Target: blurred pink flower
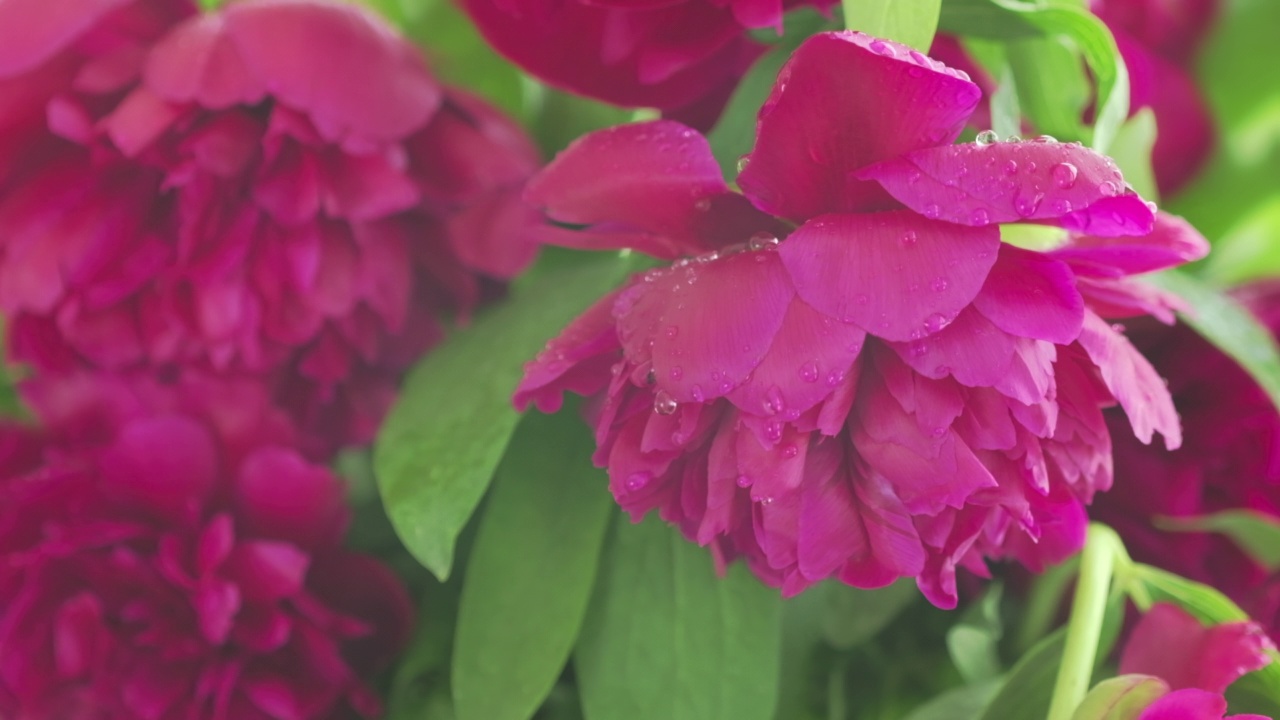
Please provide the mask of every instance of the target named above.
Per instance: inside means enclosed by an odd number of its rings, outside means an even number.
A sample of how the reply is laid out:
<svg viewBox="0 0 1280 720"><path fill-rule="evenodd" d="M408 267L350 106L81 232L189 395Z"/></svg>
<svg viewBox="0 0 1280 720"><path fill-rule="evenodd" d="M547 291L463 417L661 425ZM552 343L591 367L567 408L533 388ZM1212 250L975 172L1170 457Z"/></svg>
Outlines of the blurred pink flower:
<svg viewBox="0 0 1280 720"><path fill-rule="evenodd" d="M981 93L967 78L904 46L854 33L827 33L809 39L789 61L760 114L757 143L737 179L743 194L729 191L703 137L670 121L623 126L581 138L531 183L528 196L554 220L583 228L563 241L585 248L634 248L677 263L641 275L588 310L528 366L514 401L554 412L566 390L591 397L588 415L617 501L637 518L654 509L725 562L743 556L758 576L791 595L828 576L865 588L912 576L933 603L954 606L956 566L985 573L984 557L1014 556L1035 568L1073 553L1083 540L1084 504L1111 483L1110 442L1100 409L1119 401L1144 443L1158 430L1172 448L1180 442L1179 426L1163 382L1127 341L1100 317L1169 312L1168 299L1124 277L1200 257L1206 243L1181 220L1160 216L1127 187L1111 161L1077 145L1046 141L952 144ZM997 224L1020 220L1075 230L1071 242L1052 254L1002 244Z"/></svg>
<svg viewBox="0 0 1280 720"><path fill-rule="evenodd" d="M1152 160L1159 191L1167 196L1175 193L1193 179L1208 158L1216 137L1213 119L1193 76L1195 53L1211 29L1219 4L1218 0L1092 0L1091 7L1113 32L1129 72L1131 91L1130 105L1132 113L1149 106L1155 115L1158 131Z"/></svg>
<svg viewBox="0 0 1280 720"><path fill-rule="evenodd" d="M59 400L41 396L52 427L48 434L10 425L0 426L0 715L13 720L190 720L314 720L376 715L380 704L367 681L390 662L406 640L413 612L398 578L375 559L347 552L340 544L348 517L342 481L274 440L280 429L268 415L255 424L251 392L189 385L167 397L155 387L136 388L103 373L94 384L50 386Z"/></svg>
<svg viewBox="0 0 1280 720"><path fill-rule="evenodd" d="M698 127L708 129L747 68L766 48L748 36L748 29L771 28L781 33L784 11L806 5L828 10L835 0L570 0L556 4L531 0L463 0L462 4L489 43L520 67L552 85L618 105L657 108Z"/></svg>
<svg viewBox="0 0 1280 720"><path fill-rule="evenodd" d="M1219 588L1267 627L1274 637L1280 637L1280 578L1249 557L1231 540L1220 534L1162 531L1155 524L1160 517L1195 517L1233 509L1250 509L1280 519L1280 417L1266 393L1237 363L1187 327L1137 323L1130 328L1135 344L1166 379L1186 431L1185 445L1173 452L1158 452L1121 437L1115 442L1115 486L1094 505L1093 516L1117 529L1136 560L1163 567L1188 578ZM1239 288L1234 293L1274 334L1280 331L1280 282L1266 281ZM1111 413L1107 420L1113 431L1125 421Z"/></svg>
<svg viewBox="0 0 1280 720"><path fill-rule="evenodd" d="M532 259L536 214L519 203L520 188L538 164L536 152L517 126L474 97L443 87L428 73L417 50L369 13L354 5L308 0L249 0L196 16L186 4L149 0L81 3L8 0L0 14L0 150L0 308L10 315L10 352L45 373L92 367L178 372L193 370L262 377L309 435L309 451L322 456L339 444L369 440L407 366L441 337L444 313L465 313Z"/></svg>

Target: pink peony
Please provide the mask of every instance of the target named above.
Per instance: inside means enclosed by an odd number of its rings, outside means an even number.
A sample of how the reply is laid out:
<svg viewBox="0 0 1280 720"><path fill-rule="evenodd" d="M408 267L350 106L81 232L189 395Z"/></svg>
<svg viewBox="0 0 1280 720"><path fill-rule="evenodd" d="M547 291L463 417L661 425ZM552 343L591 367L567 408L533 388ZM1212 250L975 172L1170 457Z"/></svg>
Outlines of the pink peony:
<svg viewBox="0 0 1280 720"><path fill-rule="evenodd" d="M760 115L757 143L738 178L743 195L728 190L703 138L670 120L625 126L586 136L561 155L530 185L529 195L555 221L582 226L576 245L593 248L631 247L667 260L694 256L639 276L589 309L528 366L514 402L554 412L566 390L590 397L588 413L616 500L637 518L654 509L723 562L742 556L759 577L790 595L828 576L864 588L911 576L938 606L956 604L955 567L985 572L984 557L1014 556L1035 567L1078 550L1083 538L1084 505L1111 481L1110 440L1100 409L1119 401L1144 443L1158 430L1172 448L1180 442L1179 424L1162 381L1125 338L1099 317L1168 311L1166 298L1124 277L1201 256L1205 242L1179 219L1160 217L1126 186L1111 161L1077 145L1047 141L951 144L981 95L964 76L903 46L856 33L827 33L809 39L787 64ZM1020 220L1075 230L1071 243L1051 254L1002 244L997 224Z"/></svg>
<svg viewBox="0 0 1280 720"><path fill-rule="evenodd" d="M101 375L99 383L41 387L36 400L48 413L53 432L46 434L10 425L0 426L0 715L11 720L195 720L313 720L376 715L379 704L367 681L394 657L407 637L412 609L404 589L386 566L340 548L348 513L341 480L274 440L280 430L274 418L248 414L262 404L249 389L192 385L168 394ZM200 406L208 415L184 411Z"/></svg>
<svg viewBox="0 0 1280 720"><path fill-rule="evenodd" d="M1215 142L1215 131L1212 117L1193 76L1193 62L1199 46L1208 33L1218 9L1218 0L1091 0L1092 9L1104 20L1115 36L1129 72L1131 88L1131 112L1150 107L1155 114L1158 130L1152 161L1158 186L1162 194L1173 194L1192 180L1208 158Z"/></svg>
<svg viewBox="0 0 1280 720"><path fill-rule="evenodd" d="M806 5L826 10L836 3L832 0L620 0L569 0L555 4L530 0L463 0L462 4L489 43L524 70L554 85L614 104L635 107L656 107L701 127L710 127L741 76L766 46L749 38L747 29L768 28L782 31L784 10Z"/></svg>
<svg viewBox="0 0 1280 720"><path fill-rule="evenodd" d="M1154 525L1159 517L1194 517L1231 509L1249 509L1280 519L1280 417L1266 393L1238 364L1188 328L1141 324L1133 327L1134 342L1166 379L1187 433L1185 445L1171 453L1159 452L1122 438L1115 443L1116 487L1097 501L1092 514L1122 534L1133 558L1219 588L1262 622L1275 637L1280 637L1280 577L1267 571L1224 535L1161 531ZM1280 283L1267 281L1240 288L1235 294L1275 333L1280 334ZM1111 414L1107 420L1113 431L1124 421Z"/></svg>
<svg viewBox="0 0 1280 720"><path fill-rule="evenodd" d="M309 447L316 455L371 437L406 367L441 337L444 313L466 313L532 258L536 216L519 202L520 187L538 163L535 150L518 128L483 102L435 82L414 48L358 6L310 0L249 0L196 16L185 3L149 0L78 3L6 0L0 14L0 137L0 307L10 318L9 346L14 357L48 373L87 367L172 373L194 371L262 378L310 436Z"/></svg>

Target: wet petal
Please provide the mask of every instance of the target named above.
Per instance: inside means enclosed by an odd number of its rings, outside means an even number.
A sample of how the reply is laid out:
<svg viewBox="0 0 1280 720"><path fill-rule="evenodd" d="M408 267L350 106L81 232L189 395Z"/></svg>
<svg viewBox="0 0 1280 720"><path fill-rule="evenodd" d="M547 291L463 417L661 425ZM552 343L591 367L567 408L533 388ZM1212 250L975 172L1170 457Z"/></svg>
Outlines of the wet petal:
<svg viewBox="0 0 1280 720"><path fill-rule="evenodd" d="M592 133L576 140L528 184L525 201L545 209L547 216L556 222L591 226L575 246L590 249L632 248L665 259L698 254L732 242L745 242L755 232L775 227L771 219L755 210L743 197L729 191L705 138L689 128L668 120L618 126Z"/></svg>
<svg viewBox="0 0 1280 720"><path fill-rule="evenodd" d="M1208 241L1189 223L1180 217L1161 212L1156 214L1154 227L1149 234L1119 239L1074 234L1066 245L1050 253L1050 256L1068 263L1076 273L1097 277L1114 277L1144 273L1176 266L1203 258L1209 251Z"/></svg>
<svg viewBox="0 0 1280 720"><path fill-rule="evenodd" d="M1083 321L1084 301L1076 286L1074 274L1066 264L1040 253L1027 251L1010 245L1002 245L997 260L982 289L974 300L974 307L999 328L1012 334L1067 345L1078 336Z"/></svg>
<svg viewBox="0 0 1280 720"><path fill-rule="evenodd" d="M797 294L816 309L843 322L856 324L877 337L902 341L917 339L945 327L978 293L996 259L1000 241L995 228L965 228L925 219L908 212L899 211L865 215L828 215L805 224L780 245L779 253L795 284Z"/></svg>
<svg viewBox="0 0 1280 720"><path fill-rule="evenodd" d="M863 167L911 151L953 142L981 97L980 89L956 72L903 45L852 31L816 35L801 45L782 70L770 97L760 111L757 143L739 177L739 185L761 210L798 222L829 212L858 212L894 206L880 187L849 174Z"/></svg>
<svg viewBox="0 0 1280 720"><path fill-rule="evenodd" d="M1120 660L1120 674L1138 673L1157 676L1166 681L1172 689L1195 688L1221 694L1233 682L1245 673L1262 668L1271 661L1267 651L1275 648L1260 626L1252 622L1235 622L1206 627L1190 614L1175 605L1161 602L1154 605L1144 614L1128 639Z"/></svg>
<svg viewBox="0 0 1280 720"><path fill-rule="evenodd" d="M975 143L925 148L880 163L856 173L861 180L877 180L891 196L921 214L963 225L979 226L1020 221L1043 221L1076 231L1105 236L1142 235L1151 231L1154 218L1153 210L1124 183L1123 177L1110 159L1078 145L1053 142L1028 141L983 144Z"/></svg>
<svg viewBox="0 0 1280 720"><path fill-rule="evenodd" d="M1166 447L1171 450L1181 446L1181 429L1179 419L1168 390L1162 379L1151 365L1124 336L1114 330L1093 312L1087 312L1079 342L1099 370L1106 385L1125 410L1136 437L1146 444L1152 440L1153 432L1158 431L1163 435Z"/></svg>
<svg viewBox="0 0 1280 720"><path fill-rule="evenodd" d="M587 396L599 390L608 382L608 366L617 361L616 351L619 346L612 311L618 292L614 292L597 302L576 319L558 336L550 341L534 360L525 365L523 377L513 396L515 407L522 411L534 403L540 411L550 413L558 411L562 402L562 393L568 391ZM591 372L596 364L586 367L592 358L607 355L603 378L598 372Z"/></svg>
<svg viewBox="0 0 1280 720"><path fill-rule="evenodd" d="M0 4L0 77L12 76L32 69L68 46L83 33L114 9L128 4L131 0L6 0Z"/></svg>

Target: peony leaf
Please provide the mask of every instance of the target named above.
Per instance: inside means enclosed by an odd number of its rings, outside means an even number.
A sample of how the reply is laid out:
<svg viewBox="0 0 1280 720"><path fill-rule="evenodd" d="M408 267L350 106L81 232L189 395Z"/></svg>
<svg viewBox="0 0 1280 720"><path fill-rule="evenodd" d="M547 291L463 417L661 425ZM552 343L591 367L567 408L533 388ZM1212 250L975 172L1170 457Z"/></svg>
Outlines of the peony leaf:
<svg viewBox="0 0 1280 720"><path fill-rule="evenodd" d="M1159 678L1148 675L1131 674L1107 679L1094 686L1072 716L1072 720L1131 720L1137 717L1144 708L1169 691L1169 685Z"/></svg>
<svg viewBox="0 0 1280 720"><path fill-rule="evenodd" d="M981 682L952 689L937 696L912 711L904 720L972 720L979 717L985 707L1002 684L997 680L987 680Z"/></svg>
<svg viewBox="0 0 1280 720"><path fill-rule="evenodd" d="M1162 517L1155 520L1155 525L1163 530L1220 533L1232 539L1256 561L1272 572L1280 569L1280 521L1273 517L1256 511L1242 509L1225 511L1197 517Z"/></svg>
<svg viewBox="0 0 1280 720"><path fill-rule="evenodd" d="M846 25L849 29L858 30L873 36L896 41L927 53L937 29L942 0L847 0L843 3Z"/></svg>
<svg viewBox="0 0 1280 720"><path fill-rule="evenodd" d="M453 697L458 720L526 720L532 716L557 681L576 639L589 601L604 537L613 509L605 474L591 464L593 438L572 409L555 415L531 414L525 417L499 467L466 568L456 630L452 666Z"/></svg>
<svg viewBox="0 0 1280 720"><path fill-rule="evenodd" d="M967 683L976 683L997 678L1002 670L998 645L1003 632L999 610L1003 587L998 583L990 586L979 601L970 606L955 625L947 631L946 644L953 663Z"/></svg>
<svg viewBox="0 0 1280 720"><path fill-rule="evenodd" d="M948 0L942 4L939 19L939 29L953 35L990 40L1010 40L1035 37L1043 35L1039 29L1015 12L1004 8L991 0Z"/></svg>
<svg viewBox="0 0 1280 720"><path fill-rule="evenodd" d="M509 400L524 365L563 326L590 303L621 283L637 259L628 255L547 250L533 269L514 283L505 302L485 310L419 362L404 385L402 394L382 427L375 447L374 468L385 507L395 529L413 555L439 578L446 578L451 570L455 541L482 497L519 419Z"/></svg>
<svg viewBox="0 0 1280 720"><path fill-rule="evenodd" d="M781 601L777 591L761 585L741 562L730 566L723 578L717 578L709 552L686 540L654 516L639 524L617 522L574 657L585 716L591 720L770 720L776 705L779 675Z"/></svg>
<svg viewBox="0 0 1280 720"><path fill-rule="evenodd" d="M1060 629L1042 639L1018 661L1006 676L1004 682L985 707L980 720L1042 720L1046 717L1063 652L1065 640L1065 633Z"/></svg>
<svg viewBox="0 0 1280 720"><path fill-rule="evenodd" d="M835 581L828 581L808 592L819 594L825 602L821 618L822 633L827 642L837 649L848 650L870 639L891 622L909 605L922 597L913 581L900 580L886 587L873 590L858 589Z"/></svg>
<svg viewBox="0 0 1280 720"><path fill-rule="evenodd" d="M1268 394L1274 404L1280 409L1280 351L1270 332L1246 309L1220 291L1185 271L1170 270L1147 277L1149 282L1182 298L1193 311L1181 314L1180 318L1217 348L1237 361Z"/></svg>
<svg viewBox="0 0 1280 720"><path fill-rule="evenodd" d="M1215 241L1213 250L1206 262L1206 276L1219 283L1231 285L1259 279L1280 276L1280 244L1275 241L1280 235L1280 197L1273 197L1235 221L1231 228Z"/></svg>

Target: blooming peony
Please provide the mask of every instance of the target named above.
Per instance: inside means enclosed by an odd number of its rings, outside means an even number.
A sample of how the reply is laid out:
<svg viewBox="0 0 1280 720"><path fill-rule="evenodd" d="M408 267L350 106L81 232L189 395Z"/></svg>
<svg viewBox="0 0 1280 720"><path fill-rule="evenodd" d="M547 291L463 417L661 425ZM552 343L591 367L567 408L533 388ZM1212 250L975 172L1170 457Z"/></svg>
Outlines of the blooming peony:
<svg viewBox="0 0 1280 720"><path fill-rule="evenodd" d="M1170 195L1187 184L1204 164L1213 148L1215 137L1213 120L1193 76L1193 63L1199 46L1208 33L1218 9L1219 0L1092 0L1091 7L1113 32L1129 72L1131 89L1130 109L1135 112L1149 106L1155 114L1158 131L1152 157L1153 168L1160 191Z"/></svg>
<svg viewBox="0 0 1280 720"><path fill-rule="evenodd" d="M509 278L527 264L534 249L532 214L519 203L520 186L537 165L536 152L518 128L479 100L435 82L414 48L358 6L310 0L249 0L200 16L180 2L101 0L76 10L77 22L68 24L59 2L7 0L0 10L0 173L0 308L10 316L9 346L14 357L48 373L87 367L164 372L197 371L262 378L310 435L313 454L370 438L406 367L441 337L444 312L466 313L493 290L492 279Z"/></svg>
<svg viewBox="0 0 1280 720"><path fill-rule="evenodd" d="M656 2L573 0L554 4L531 1L463 0L462 5L491 45L525 70L554 85L617 105L660 108L698 126L710 126L747 67L766 47L747 36L747 29L764 28L782 29L784 10L806 4L826 10L836 3L831 0L728 0L675 0Z"/></svg>
<svg viewBox="0 0 1280 720"><path fill-rule="evenodd" d="M0 426L0 715L11 720L192 720L312 720L376 715L380 704L366 681L393 658L407 636L412 609L400 581L377 560L342 550L340 542L347 520L343 485L334 475L272 440L281 429L268 412L254 423L252 390L187 386L164 401L156 387L136 388L103 375L72 390L59 383L32 397L53 424L49 434L11 425ZM180 410L202 405L209 415Z"/></svg>
<svg viewBox="0 0 1280 720"><path fill-rule="evenodd" d="M636 518L654 509L723 562L742 556L759 577L791 594L829 576L862 588L913 576L930 600L944 607L956 603L955 567L985 572L984 557L1014 556L1033 566L1065 557L1083 542L1084 505L1111 481L1110 440L1100 409L1119 401L1144 443L1158 430L1171 448L1180 442L1179 424L1162 381L1126 339L1100 317L1169 311L1168 299L1124 277L1203 255L1205 242L1179 219L1160 217L1126 186L1111 161L1079 146L1048 141L951 144L980 97L967 78L903 46L856 33L826 33L810 38L788 62L760 115L757 142L737 179L743 194L728 190L703 138L670 120L624 126L586 136L561 155L530 186L529 196L555 221L582 227L575 244L592 248L631 247L677 263L641 275L590 308L528 365L514 402L554 412L566 390L591 397L588 413L614 496ZM1002 244L997 223L1028 221L1072 230L1070 243L1050 254Z"/></svg>
<svg viewBox="0 0 1280 720"><path fill-rule="evenodd" d="M1135 343L1166 378L1188 435L1183 447L1172 453L1157 452L1123 438L1115 443L1116 486L1096 503L1093 516L1118 530L1134 558L1220 589L1262 622L1275 637L1280 637L1280 577L1274 576L1223 535L1162 531L1155 526L1159 517L1194 517L1232 509L1249 509L1280 519L1280 417L1266 393L1237 363L1188 328L1140 324L1132 330ZM1280 283L1268 280L1238 289L1235 293L1273 333L1280 333ZM1107 420L1113 431L1124 421L1111 414Z"/></svg>

